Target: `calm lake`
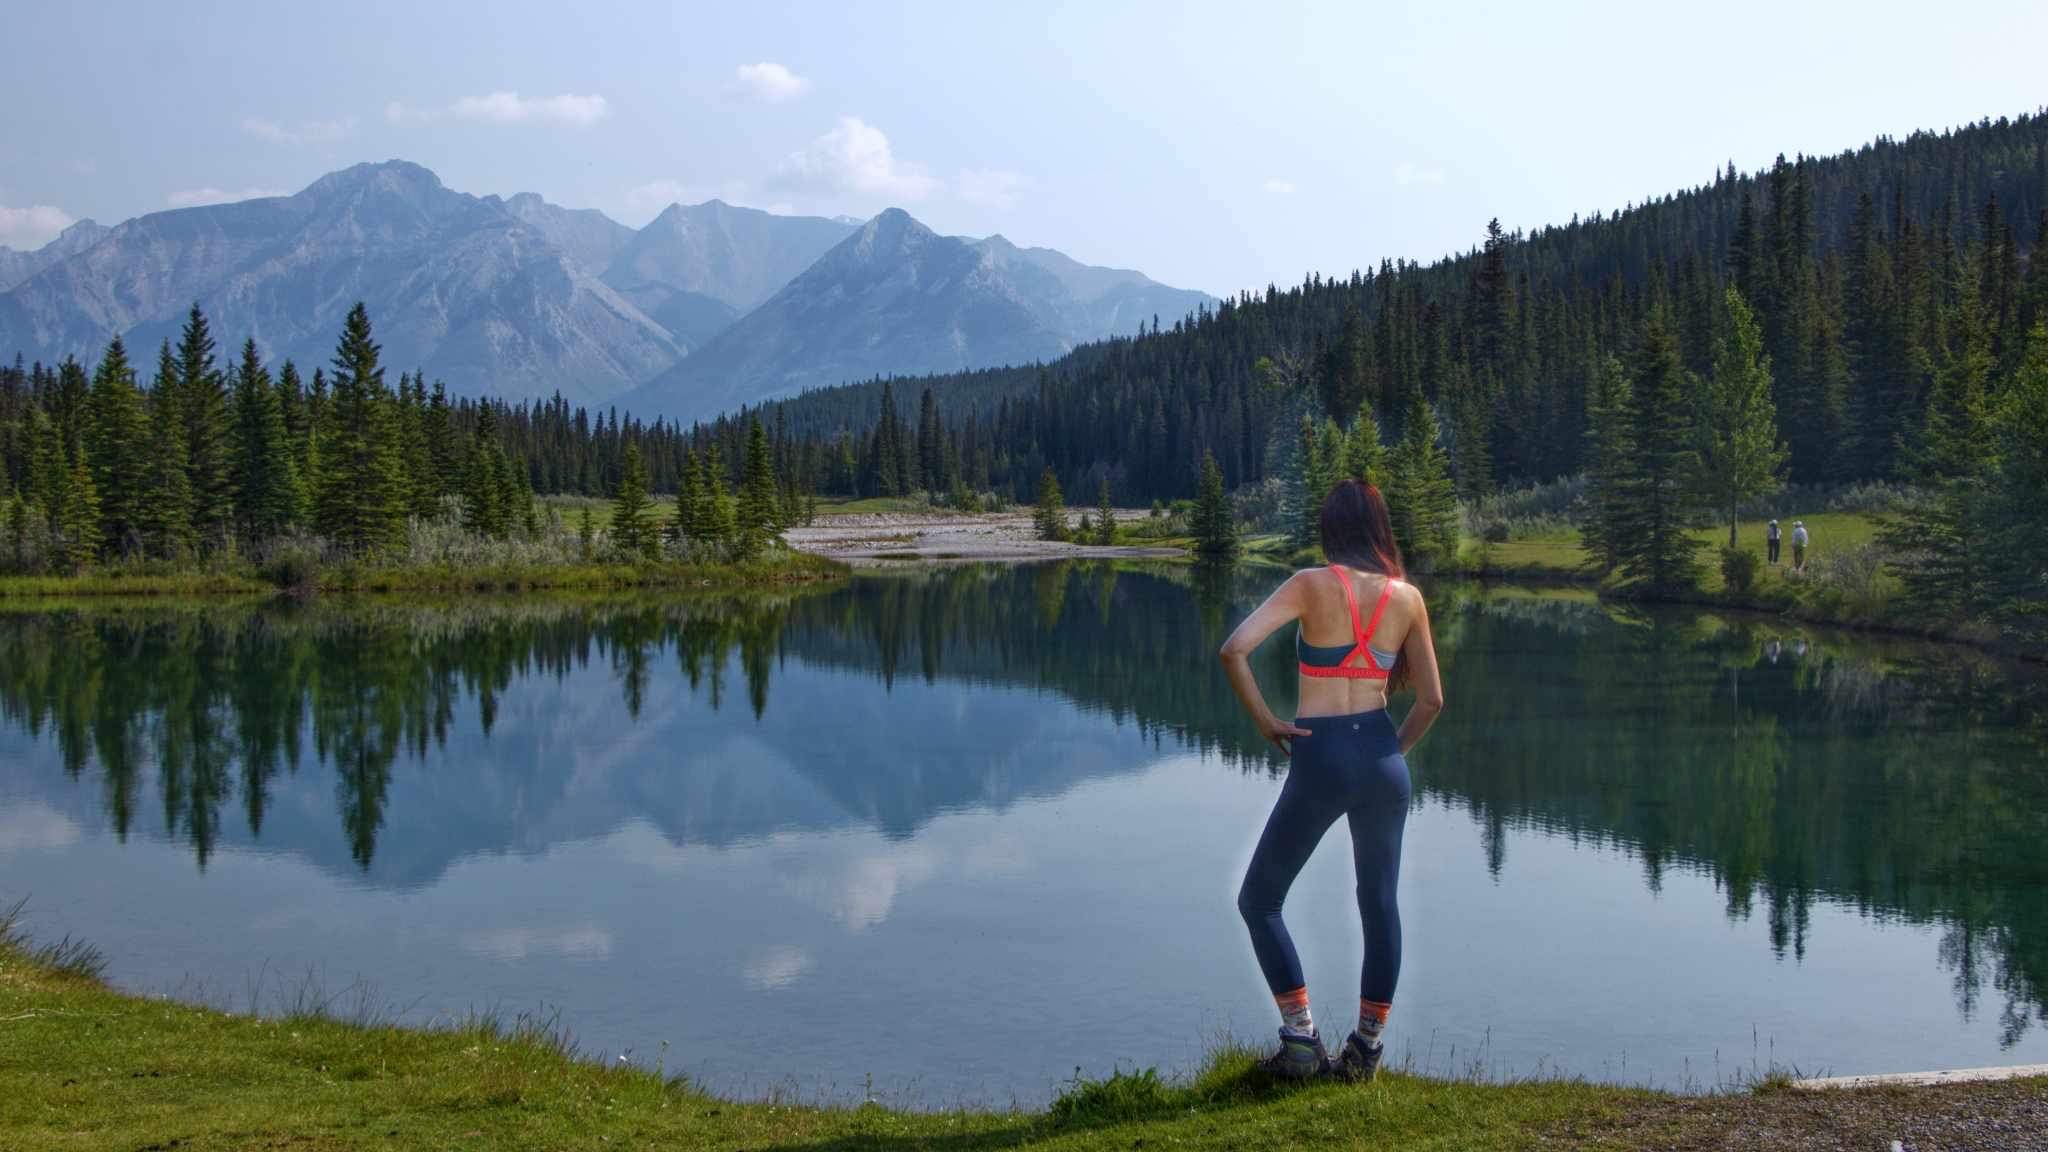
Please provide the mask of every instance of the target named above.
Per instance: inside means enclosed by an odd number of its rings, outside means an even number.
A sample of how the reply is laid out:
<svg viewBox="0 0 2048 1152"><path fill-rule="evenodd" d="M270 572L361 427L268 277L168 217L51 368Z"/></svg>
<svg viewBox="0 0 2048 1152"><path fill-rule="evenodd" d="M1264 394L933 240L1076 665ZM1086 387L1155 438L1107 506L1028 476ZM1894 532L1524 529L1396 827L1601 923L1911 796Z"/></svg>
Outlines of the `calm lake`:
<svg viewBox="0 0 2048 1152"><path fill-rule="evenodd" d="M892 572L748 603L564 598L16 611L0 617L0 903L28 897L31 930L97 942L120 986L275 1012L309 996L422 1024L484 1010L559 1018L585 1049L682 1072L719 1091L936 1105L1040 1103L1077 1070L1188 1066L1223 1031L1266 1043L1276 1022L1233 902L1239 877L1285 768L1238 715L1213 651L1274 576L1059 565ZM1837 1074L2048 1061L2048 676L1951 648L1873 641L1751 618L1625 611L1570 595L1432 588L1450 708L1418 753L1401 891L1407 946L1389 1053L1427 1071L1505 1076L1552 1070L1683 1090L1774 1064ZM1341 821L1298 883L1288 909L1325 1027L1354 1013L1360 945ZM1291 644L1275 640L1256 662L1278 708L1292 700Z"/></svg>

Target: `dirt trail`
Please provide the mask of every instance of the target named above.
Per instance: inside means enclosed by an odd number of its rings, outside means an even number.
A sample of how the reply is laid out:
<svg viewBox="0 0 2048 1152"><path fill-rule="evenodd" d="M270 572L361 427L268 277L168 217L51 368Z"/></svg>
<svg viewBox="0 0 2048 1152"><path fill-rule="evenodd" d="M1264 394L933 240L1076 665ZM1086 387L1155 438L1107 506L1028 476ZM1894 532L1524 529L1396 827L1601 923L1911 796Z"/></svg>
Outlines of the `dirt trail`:
<svg viewBox="0 0 2048 1152"><path fill-rule="evenodd" d="M1022 561L1074 557L1103 558L1169 558L1183 555L1182 549L1166 547L1095 546L1037 540L1030 510L998 513L972 514L943 512L822 514L813 524L786 529L784 537L795 549L855 564L911 561ZM1119 517L1144 518L1145 510L1119 511ZM1069 512L1070 523L1078 523L1078 513Z"/></svg>

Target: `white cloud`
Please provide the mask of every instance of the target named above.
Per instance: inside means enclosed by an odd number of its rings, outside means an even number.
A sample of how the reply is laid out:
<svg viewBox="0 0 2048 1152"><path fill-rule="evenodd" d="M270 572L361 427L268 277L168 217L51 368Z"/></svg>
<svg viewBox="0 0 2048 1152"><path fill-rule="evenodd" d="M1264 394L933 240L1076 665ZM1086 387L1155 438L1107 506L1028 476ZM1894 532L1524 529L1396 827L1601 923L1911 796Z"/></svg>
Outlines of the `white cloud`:
<svg viewBox="0 0 2048 1152"><path fill-rule="evenodd" d="M587 127L609 117L611 107L602 95L564 94L526 99L514 91L497 91L483 96L466 96L443 108L418 108L394 100L385 104L384 117L389 123L430 122L447 117L469 121L505 125L549 125Z"/></svg>
<svg viewBox="0 0 2048 1152"><path fill-rule="evenodd" d="M1396 183L1401 185L1422 184L1442 184L1445 179L1445 171L1440 167L1424 167L1409 161L1403 161L1395 166L1393 174Z"/></svg>
<svg viewBox="0 0 2048 1152"><path fill-rule="evenodd" d="M528 927L522 926L464 933L460 944L464 951L494 960L515 961L538 955L602 958L610 956L614 940L608 930L593 922L556 928Z"/></svg>
<svg viewBox="0 0 2048 1152"><path fill-rule="evenodd" d="M1292 195L1296 190L1295 185L1290 181L1278 178L1268 178L1263 185L1265 191L1277 195Z"/></svg>
<svg viewBox="0 0 2048 1152"><path fill-rule="evenodd" d="M919 200L937 191L941 184L917 165L895 159L888 138L878 129L855 117L843 116L834 129L814 139L806 149L788 156L781 177L798 185L822 192L849 193L872 199Z"/></svg>
<svg viewBox="0 0 2048 1152"><path fill-rule="evenodd" d="M58 208L47 205L34 205L18 209L0 205L0 245L21 249L38 249L53 239L65 228L76 222L75 218Z"/></svg>
<svg viewBox="0 0 2048 1152"><path fill-rule="evenodd" d="M0 812L0 856L35 850L50 850L68 847L80 838L80 827L71 818L45 804L31 800L19 806Z"/></svg>
<svg viewBox="0 0 2048 1152"><path fill-rule="evenodd" d="M758 63L739 66L736 71L735 89L755 99L771 103L780 103L797 99L808 91L811 83L806 79L796 75L782 64L764 61Z"/></svg>
<svg viewBox="0 0 2048 1152"><path fill-rule="evenodd" d="M770 948L742 967L742 978L749 987L758 990L771 990L788 986L812 966L812 959L807 951L795 945L777 945Z"/></svg>
<svg viewBox="0 0 2048 1152"><path fill-rule="evenodd" d="M176 191L169 194L166 199L169 205L176 208L235 202L246 200L288 195L287 190L264 187L249 187L234 192L209 186L200 188Z"/></svg>
<svg viewBox="0 0 2048 1152"><path fill-rule="evenodd" d="M330 143L344 139L353 134L357 121L353 115L336 120L302 122L294 127L275 121L254 117L243 119L241 126L244 132L270 142L292 145Z"/></svg>
<svg viewBox="0 0 2048 1152"><path fill-rule="evenodd" d="M1014 171L994 169L961 170L955 184L956 195L967 202L1000 210L1006 210L1014 207L1025 181L1022 175Z"/></svg>
<svg viewBox="0 0 2048 1152"><path fill-rule="evenodd" d="M604 119L610 112L604 96L566 94L528 99L512 91L498 91L482 97L463 97L450 106L449 113L457 118L509 125L528 124L551 124L585 127Z"/></svg>

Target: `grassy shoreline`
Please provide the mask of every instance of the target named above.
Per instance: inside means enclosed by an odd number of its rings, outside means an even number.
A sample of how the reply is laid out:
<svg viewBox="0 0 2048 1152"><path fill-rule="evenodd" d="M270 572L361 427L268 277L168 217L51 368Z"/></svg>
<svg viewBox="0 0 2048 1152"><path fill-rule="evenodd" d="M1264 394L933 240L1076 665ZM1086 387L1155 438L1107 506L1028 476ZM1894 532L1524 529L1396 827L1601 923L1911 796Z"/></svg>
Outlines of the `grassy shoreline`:
<svg viewBox="0 0 2048 1152"><path fill-rule="evenodd" d="M315 1013L258 1018L121 992L99 980L93 951L74 945L40 952L0 923L0 1100L0 1145L23 1152L85 1148L447 1148L938 1149L1189 1147L1243 1149L1376 1146L1435 1150L1701 1148L1740 1146L1743 1132L1823 1135L1895 1125L1900 1114L1970 1125L2048 1113L2048 1079L1926 1089L1791 1093L1777 1080L1701 1098L1559 1078L1499 1083L1386 1074L1372 1085L1273 1085L1256 1074L1248 1051L1224 1048L1186 1078L1162 1079L1151 1071L1071 1084L1046 1110L953 1109L929 1112L719 1098L655 1067L583 1059L558 1031L477 1018L437 1028L405 1028L335 1019Z"/></svg>
<svg viewBox="0 0 2048 1152"><path fill-rule="evenodd" d="M665 563L510 564L463 567L444 565L396 566L347 563L322 567L316 574L314 588L318 593L469 592L659 588L736 589L821 582L843 578L847 570L842 563L807 553L788 551L751 561L725 564ZM294 590L250 565L201 572L171 570L97 571L75 576L0 576L0 602L71 598L216 597L289 594Z"/></svg>

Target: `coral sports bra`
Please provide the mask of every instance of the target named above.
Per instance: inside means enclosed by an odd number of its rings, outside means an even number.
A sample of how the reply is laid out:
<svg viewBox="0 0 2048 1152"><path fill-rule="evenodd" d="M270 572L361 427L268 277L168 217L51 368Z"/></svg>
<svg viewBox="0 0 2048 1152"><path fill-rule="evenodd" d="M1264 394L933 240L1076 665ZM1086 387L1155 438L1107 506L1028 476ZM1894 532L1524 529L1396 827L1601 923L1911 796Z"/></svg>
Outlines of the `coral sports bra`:
<svg viewBox="0 0 2048 1152"><path fill-rule="evenodd" d="M1399 653L1384 653L1369 646L1390 597L1394 580L1388 577L1368 622L1361 626L1358 604L1346 569L1332 563L1328 568L1337 578L1345 593L1354 640L1350 646L1320 646L1307 644L1297 631L1297 646L1300 674L1307 677L1382 680L1389 679ZM1364 657L1365 663L1353 664L1353 659Z"/></svg>

